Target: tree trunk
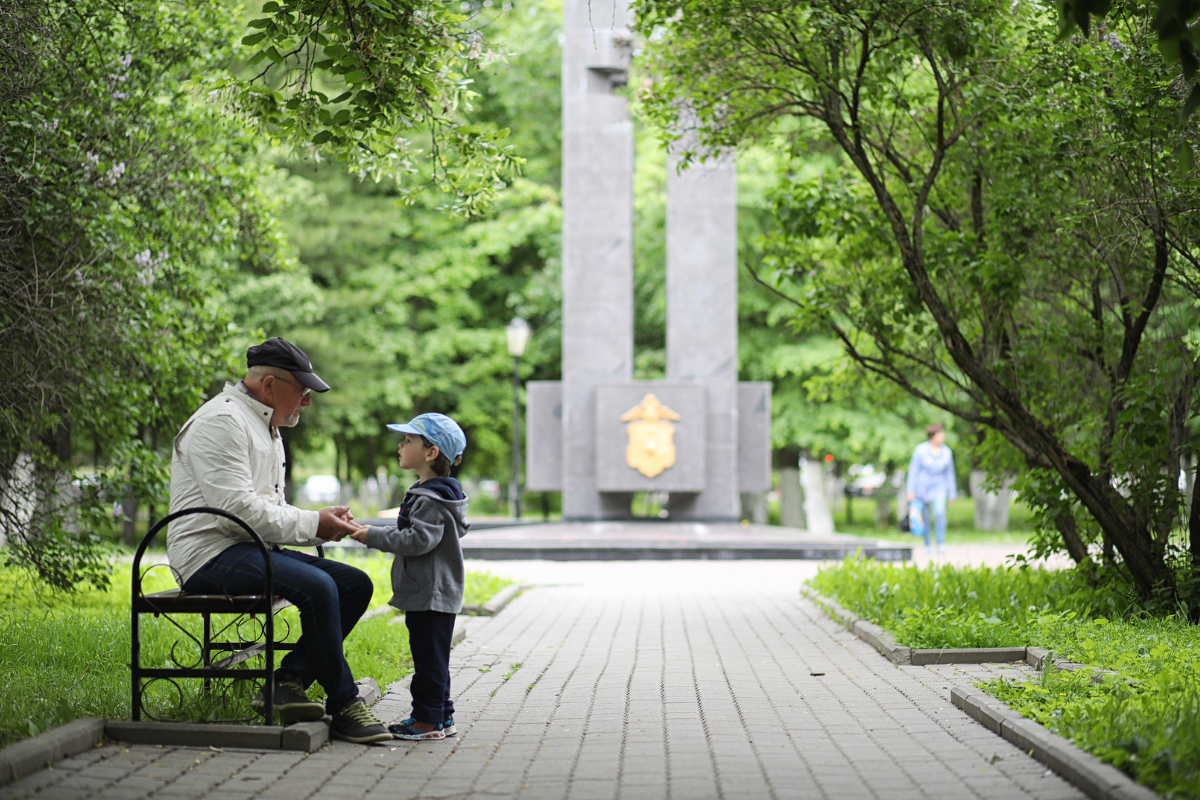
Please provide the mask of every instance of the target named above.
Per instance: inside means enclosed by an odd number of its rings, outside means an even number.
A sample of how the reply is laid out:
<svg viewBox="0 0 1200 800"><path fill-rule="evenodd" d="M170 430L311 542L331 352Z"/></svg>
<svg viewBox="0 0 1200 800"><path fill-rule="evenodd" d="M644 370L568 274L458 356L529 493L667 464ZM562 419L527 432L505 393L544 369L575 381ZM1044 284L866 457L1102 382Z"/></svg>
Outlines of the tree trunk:
<svg viewBox="0 0 1200 800"><path fill-rule="evenodd" d="M1097 521L1109 543L1119 551L1140 594L1148 598L1158 584L1172 582L1172 576L1154 539L1147 520L1139 520L1134 510L1107 480L1098 480L1085 463L1069 453L1060 438L1027 408L1018 394L998 378L975 352L932 283L924 263L921 240L910 236L907 219L878 175L862 147L848 137L846 129L837 123L829 128L872 188L882 211L891 226L902 264L924 305L937 325L948 354L969 380L989 401L990 413L986 421L1035 463L1048 465L1060 475L1068 487ZM1140 331L1136 341L1127 342L1125 351L1131 361L1140 340ZM913 231L920 235L920 212L914 214ZM925 185L932 187L936 171L925 177ZM917 197L917 209L923 208L925 195ZM1134 333L1127 330L1127 340Z"/></svg>
<svg viewBox="0 0 1200 800"><path fill-rule="evenodd" d="M780 467L781 513L780 524L784 527L800 529L807 528L804 512L804 492L800 479L800 451L793 448L785 448L778 451L777 456Z"/></svg>
<svg viewBox="0 0 1200 800"><path fill-rule="evenodd" d="M988 475L978 470L972 470L969 479L970 491L974 506L974 525L977 530L998 531L1007 531L1012 489L1011 491L1012 478L1006 478L999 492L990 492L984 487Z"/></svg>
<svg viewBox="0 0 1200 800"><path fill-rule="evenodd" d="M1073 515L1068 511L1061 511L1054 517L1055 525L1063 539L1070 557L1078 564L1082 563L1088 556L1086 545L1079 536Z"/></svg>
<svg viewBox="0 0 1200 800"><path fill-rule="evenodd" d="M1200 492L1192 491L1189 518L1189 540L1192 565L1194 570L1200 570L1200 501Z"/></svg>
<svg viewBox="0 0 1200 800"><path fill-rule="evenodd" d="M139 507L139 499L134 491L134 484L137 478L136 474L131 467L130 479L122 505L123 518L122 531L122 542L128 545L134 545L137 541L137 533L136 529ZM147 428L144 424L138 424L137 439L144 442Z"/></svg>
<svg viewBox="0 0 1200 800"><path fill-rule="evenodd" d="M832 535L835 529L826 488L825 472L823 464L818 460L811 458L803 458L801 465L801 472L805 501L804 507L808 532L820 536Z"/></svg>

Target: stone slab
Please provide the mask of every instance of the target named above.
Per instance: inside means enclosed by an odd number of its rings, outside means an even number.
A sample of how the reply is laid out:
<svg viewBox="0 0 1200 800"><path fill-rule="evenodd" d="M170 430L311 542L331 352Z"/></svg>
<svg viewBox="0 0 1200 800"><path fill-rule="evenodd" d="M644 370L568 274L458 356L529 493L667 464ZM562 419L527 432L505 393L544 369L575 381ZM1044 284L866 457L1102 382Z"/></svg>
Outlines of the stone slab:
<svg viewBox="0 0 1200 800"><path fill-rule="evenodd" d="M917 665L999 663L1025 661L1027 647L1017 648L956 648L934 649L912 649L912 664Z"/></svg>
<svg viewBox="0 0 1200 800"><path fill-rule="evenodd" d="M1035 669L1039 670L1043 669L1045 659L1049 656L1050 651L1045 648L1031 646L1026 648L1026 656L1025 660L1027 664Z"/></svg>
<svg viewBox="0 0 1200 800"><path fill-rule="evenodd" d="M358 691L359 697L363 699L368 706L372 706L381 699L382 693L378 684L372 677L363 677L355 681Z"/></svg>
<svg viewBox="0 0 1200 800"><path fill-rule="evenodd" d="M530 381L525 384L526 392L525 491L563 491L563 420L562 383L557 381ZM771 464L771 384L767 382L742 382L738 385L737 486L739 493L767 492L773 488Z"/></svg>
<svg viewBox="0 0 1200 800"><path fill-rule="evenodd" d="M770 491L772 487L771 450L772 388L770 382L740 382L738 386L738 491L742 493L756 493Z"/></svg>
<svg viewBox="0 0 1200 800"><path fill-rule="evenodd" d="M53 763L87 750L99 743L103 738L105 727L105 718L89 717L76 720L27 740L18 742L0 751L0 787L30 775Z"/></svg>
<svg viewBox="0 0 1200 800"><path fill-rule="evenodd" d="M481 605L481 615L486 616L493 616L497 614L502 610L514 599L521 593L523 587L518 584L512 584L498 591L491 599Z"/></svg>
<svg viewBox="0 0 1200 800"><path fill-rule="evenodd" d="M553 560L557 561L604 560L672 560L689 559L712 560L763 559L840 560L859 552L865 557L888 561L904 561L912 558L912 547L839 534L817 537L796 529L773 526L728 523L620 522L569 522L511 526L473 532L461 541L465 558L492 560Z"/></svg>
<svg viewBox="0 0 1200 800"><path fill-rule="evenodd" d="M910 648L898 645L890 635L879 626L858 618L853 624L850 630L857 636L875 649L894 663L902 665L912 664L912 652Z"/></svg>
<svg viewBox="0 0 1200 800"><path fill-rule="evenodd" d="M526 440L525 445L526 461L525 490L558 492L563 490L563 416L562 383L557 381L530 381L525 383L526 395Z"/></svg>
<svg viewBox="0 0 1200 800"><path fill-rule="evenodd" d="M289 751L310 752L316 752L329 738L329 725L323 721L299 722L284 728L280 735L280 749Z"/></svg>
<svg viewBox="0 0 1200 800"><path fill-rule="evenodd" d="M639 381L631 383L613 383L598 385L595 391L596 486L600 492L639 492L643 491L702 492L707 486L706 463L708 424L706 391L703 386L662 381ZM620 418L638 405L650 394L654 394L662 404L679 416L679 420L666 420L674 429L673 443L676 451L673 465L652 477L645 476L627 462L627 449L630 443L629 426L640 424L637 420L626 422Z"/></svg>
<svg viewBox="0 0 1200 800"><path fill-rule="evenodd" d="M166 746L203 746L277 750L281 748L281 735L284 728L280 726L266 726L219 724L116 721L110 719L105 726L105 734L109 739L135 744L160 744Z"/></svg>

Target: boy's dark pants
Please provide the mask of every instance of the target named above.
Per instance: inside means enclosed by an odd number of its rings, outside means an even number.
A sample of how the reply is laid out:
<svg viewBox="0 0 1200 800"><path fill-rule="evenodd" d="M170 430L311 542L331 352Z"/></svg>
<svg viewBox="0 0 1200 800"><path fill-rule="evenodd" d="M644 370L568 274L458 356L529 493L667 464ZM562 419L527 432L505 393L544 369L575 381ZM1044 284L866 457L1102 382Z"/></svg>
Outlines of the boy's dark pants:
<svg viewBox="0 0 1200 800"><path fill-rule="evenodd" d="M419 721L438 726L453 715L454 707L450 695L449 659L456 615L449 613L427 610L427 611L405 611L405 623L409 633L409 639L414 667L414 675L411 682L412 716Z"/></svg>

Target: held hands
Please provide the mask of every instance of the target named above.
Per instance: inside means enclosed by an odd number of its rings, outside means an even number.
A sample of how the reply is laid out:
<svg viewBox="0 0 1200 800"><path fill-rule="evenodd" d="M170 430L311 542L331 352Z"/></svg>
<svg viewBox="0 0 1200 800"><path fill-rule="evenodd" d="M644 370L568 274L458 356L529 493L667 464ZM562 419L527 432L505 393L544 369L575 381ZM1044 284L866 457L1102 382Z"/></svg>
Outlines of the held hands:
<svg viewBox="0 0 1200 800"><path fill-rule="evenodd" d="M316 533L317 537L325 541L339 541L346 536L354 534L361 527L353 522L353 516L350 512L348 507L338 506L320 508L318 524Z"/></svg>
<svg viewBox="0 0 1200 800"><path fill-rule="evenodd" d="M367 534L369 530L369 526L364 526L359 527L355 532L349 534L350 538L365 545L367 542Z"/></svg>

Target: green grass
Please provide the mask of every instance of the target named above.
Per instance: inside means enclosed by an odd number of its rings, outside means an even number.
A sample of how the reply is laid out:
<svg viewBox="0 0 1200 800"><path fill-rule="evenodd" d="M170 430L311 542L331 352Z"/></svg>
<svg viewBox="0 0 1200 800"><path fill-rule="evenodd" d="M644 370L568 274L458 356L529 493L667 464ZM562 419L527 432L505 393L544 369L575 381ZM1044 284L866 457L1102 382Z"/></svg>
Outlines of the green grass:
<svg viewBox="0 0 1200 800"><path fill-rule="evenodd" d="M109 591L84 590L72 595L59 595L34 582L25 571L0 567L0 685L0 747L86 715L128 720L130 713L130 565L125 561L114 567ZM347 639L345 653L355 677L372 676L383 686L402 677L412 668L405 625L391 624L386 616L362 621ZM170 685L159 682L147 691L147 710L159 716L195 719L230 719L250 716L250 690L245 681L227 682L217 700L201 693L199 680L186 680L182 711ZM142 616L142 663L169 665L172 643L187 639L164 620ZM384 605L391 596L390 555L348 555L335 550L330 557L349 561L370 575L376 588L371 607ZM489 574L472 572L467 575L466 602L484 602L509 582ZM174 586L165 568L152 568L146 578L146 592ZM277 616L277 625L290 625L290 641L299 635L298 612L292 607ZM184 626L198 635L200 619L183 617ZM197 650L176 646L176 656L196 658ZM214 625L226 623L231 617L216 615ZM316 699L323 695L318 685L310 692Z"/></svg>
<svg viewBox="0 0 1200 800"><path fill-rule="evenodd" d="M1032 511L1022 503L1013 502L1010 510L1008 531L982 531L974 528L974 501L968 497L960 497L947 508L947 544L973 543L1022 545L1028 541L1033 532ZM883 538L894 540L918 542L922 540L900 530L894 517L884 531L874 524L875 498L848 498L841 509L834 512L834 524L836 532L871 538Z"/></svg>
<svg viewBox="0 0 1200 800"><path fill-rule="evenodd" d="M1105 586L1093 587L1075 571L1052 571L1030 568L965 568L933 564L923 569L849 558L837 567L822 570L808 586L892 633L899 643L914 647L1040 646L1050 649L1055 657L1119 672L1119 677L1093 684L1088 673L1048 673L1031 682L1000 679L980 686L1012 707L1168 797L1200 797L1200 629L1176 617L1156 618L1139 611L1124 592Z"/></svg>

